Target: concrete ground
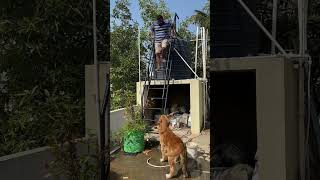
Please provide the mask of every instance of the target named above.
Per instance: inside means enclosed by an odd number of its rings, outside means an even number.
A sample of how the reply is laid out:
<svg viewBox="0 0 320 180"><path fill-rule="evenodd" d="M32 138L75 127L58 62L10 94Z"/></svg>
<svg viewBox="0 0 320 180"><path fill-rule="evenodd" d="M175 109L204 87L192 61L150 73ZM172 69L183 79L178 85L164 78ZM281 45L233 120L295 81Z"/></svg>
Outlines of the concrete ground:
<svg viewBox="0 0 320 180"><path fill-rule="evenodd" d="M111 166L110 177L111 180L125 179L134 180L162 180L166 179L165 174L169 172L169 167L153 167L147 164L147 161L151 156L150 163L157 166L167 165L167 162L161 163L160 160L160 150L158 145L150 149L152 150L148 155L141 153L134 156L125 155L121 150L113 154L110 162ZM198 156L196 159L188 158L188 170L191 178L183 178L180 164L175 164L175 175L173 179L177 180L179 179L202 180L210 180L210 175L208 172L210 168L209 161L210 134L210 130L204 130L200 135L196 136L190 134L190 129L186 128L187 129L172 130L177 136L181 137L184 142L190 140L198 145ZM148 139L158 140L159 137L158 134L149 133L151 134L146 134L145 138Z"/></svg>

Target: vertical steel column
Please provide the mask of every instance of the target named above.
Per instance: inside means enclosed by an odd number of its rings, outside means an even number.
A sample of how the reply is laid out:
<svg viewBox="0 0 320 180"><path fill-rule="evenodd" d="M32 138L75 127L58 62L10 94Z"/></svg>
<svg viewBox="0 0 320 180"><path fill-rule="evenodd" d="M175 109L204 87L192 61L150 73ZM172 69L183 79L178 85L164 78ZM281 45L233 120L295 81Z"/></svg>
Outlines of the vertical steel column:
<svg viewBox="0 0 320 180"><path fill-rule="evenodd" d="M197 73L197 65L198 51L198 40L199 32L199 28L197 25L196 34L196 42L195 57L195 73Z"/></svg>
<svg viewBox="0 0 320 180"><path fill-rule="evenodd" d="M275 40L276 38L277 22L277 10L278 0L273 0L273 9L272 14L273 12L272 17L272 35ZM275 44L274 42L270 42L272 43L271 46L271 54L275 54Z"/></svg>
<svg viewBox="0 0 320 180"><path fill-rule="evenodd" d="M305 180L305 135L305 124L304 120L305 114L305 101L304 94L305 96L304 83L304 60L300 58L299 61L299 81L298 85L299 89L299 170L300 180Z"/></svg>
<svg viewBox="0 0 320 180"><path fill-rule="evenodd" d="M100 131L99 133L100 125L100 97L99 80L99 63L97 57L97 42L96 25L96 2L97 1L93 0L93 36L94 54L94 61L95 69L96 91L95 90L96 96L96 107L97 125L97 136L99 140L99 146L100 144Z"/></svg>
<svg viewBox="0 0 320 180"><path fill-rule="evenodd" d="M139 83L141 80L141 63L140 48L140 28L138 28L138 51L139 55L138 53L139 63Z"/></svg>
<svg viewBox="0 0 320 180"><path fill-rule="evenodd" d="M205 37L205 31L204 27L201 27L202 31L201 30L202 38L201 36L202 42L202 56L203 72L203 77L201 78L205 78L206 76L206 66L205 62L206 54L205 55L206 50L205 49L206 47L205 42L206 44Z"/></svg>
<svg viewBox="0 0 320 180"><path fill-rule="evenodd" d="M104 154L105 148L105 133L101 132L102 128L104 132L104 122L100 122L104 120L104 118L101 118L100 109L100 98L99 79L99 63L97 57L97 36L96 17L96 1L94 0L92 1L93 5L93 35L94 55L94 63L95 67L96 91L96 106L97 126L97 134L100 150L101 157L100 158L100 179L102 180L106 179L106 171L105 152Z"/></svg>
<svg viewBox="0 0 320 180"><path fill-rule="evenodd" d="M311 178L310 177L310 173L309 154L309 133L310 114L311 116L310 109L310 68L311 62L309 58L307 63L308 67L306 67L306 65L305 60L303 66L301 66L301 71L305 74L305 70L306 68L308 73L307 90L307 109L304 109L307 116L302 116L304 117L302 118L307 117L307 121L308 122L304 123L306 121L301 122L300 126L303 126L299 129L301 133L299 137L304 139L300 139L300 146L301 146L302 143L304 147L300 147L300 171L300 175L302 180ZM308 0L298 0L298 12L299 34L299 53L301 57L306 58L307 42L307 24L308 4ZM301 86L305 87L305 82L303 81L304 82L300 82ZM304 92L303 97L305 97L305 93ZM304 105L303 103L303 107L305 107ZM306 102L306 100L303 101ZM302 81L301 79L299 80Z"/></svg>
<svg viewBox="0 0 320 180"><path fill-rule="evenodd" d="M303 17L302 6L303 2L302 0L298 0L298 17L299 33L299 54L302 55L304 54L303 47L303 25L302 21L303 23L303 19L302 15Z"/></svg>
<svg viewBox="0 0 320 180"><path fill-rule="evenodd" d="M307 27L306 29L307 21L307 12L308 0L298 0L298 12L299 30L299 54L303 56L304 55L305 55L307 47Z"/></svg>

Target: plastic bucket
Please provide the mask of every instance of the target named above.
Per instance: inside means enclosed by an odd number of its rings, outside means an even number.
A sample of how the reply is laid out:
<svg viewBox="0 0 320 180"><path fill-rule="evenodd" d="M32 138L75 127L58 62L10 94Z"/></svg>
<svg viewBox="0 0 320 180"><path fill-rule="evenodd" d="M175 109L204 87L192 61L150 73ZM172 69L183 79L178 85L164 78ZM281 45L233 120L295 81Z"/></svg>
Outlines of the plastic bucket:
<svg viewBox="0 0 320 180"><path fill-rule="evenodd" d="M124 152L129 153L138 153L143 151L144 149L144 132L140 131L136 131L132 132L129 132L124 138Z"/></svg>
<svg viewBox="0 0 320 180"><path fill-rule="evenodd" d="M192 142L188 142L186 145L187 150L187 154L189 158L197 159L198 155L198 146L197 144Z"/></svg>

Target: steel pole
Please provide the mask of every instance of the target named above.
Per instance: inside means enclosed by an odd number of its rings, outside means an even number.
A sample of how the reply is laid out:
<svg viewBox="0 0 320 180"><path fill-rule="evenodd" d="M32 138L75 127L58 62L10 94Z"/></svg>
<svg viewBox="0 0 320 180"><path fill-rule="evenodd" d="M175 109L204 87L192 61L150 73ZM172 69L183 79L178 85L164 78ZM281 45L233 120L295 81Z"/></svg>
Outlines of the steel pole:
<svg viewBox="0 0 320 180"><path fill-rule="evenodd" d="M198 51L198 40L199 32L199 28L197 25L196 34L196 42L195 57L195 73L197 73L197 65Z"/></svg>
<svg viewBox="0 0 320 180"><path fill-rule="evenodd" d="M141 82L141 63L140 48L140 30L138 27L138 51L139 55L138 53L139 63L139 82Z"/></svg>
<svg viewBox="0 0 320 180"><path fill-rule="evenodd" d="M99 63L97 57L97 43L96 26L96 2L97 1L93 0L93 37L94 55L94 59L95 73L96 87L95 91L96 107L97 125L97 136L99 141L99 145L101 145L100 142L100 105L100 97L99 80Z"/></svg>
<svg viewBox="0 0 320 180"><path fill-rule="evenodd" d="M97 36L96 17L96 1L94 0L92 1L93 5L93 35L94 55L94 63L95 67L96 91L96 106L97 126L97 133L98 141L100 149L100 157L101 155L100 162L100 179L102 180L106 179L106 167L104 150L105 142L105 134L102 134L101 131L101 122L100 103L100 98L99 79L99 65L97 57Z"/></svg>
<svg viewBox="0 0 320 180"><path fill-rule="evenodd" d="M276 38L277 22L277 10L278 0L273 0L273 9L272 14L273 12L272 17L272 36L275 40ZM271 44L272 42L271 47L271 54L275 54L275 44L272 40Z"/></svg>
<svg viewBox="0 0 320 180"><path fill-rule="evenodd" d="M303 49L303 22L302 24L303 20L302 6L303 2L302 0L298 0L298 17L299 33L299 54L302 55L304 54Z"/></svg>
<svg viewBox="0 0 320 180"><path fill-rule="evenodd" d="M206 77L206 73L205 75L206 71L206 66L205 62L206 52L206 44L205 44L206 42L205 37L205 32L206 34L205 29L206 28L202 27L202 31L201 35L202 33L202 39L201 37L202 41L202 58L203 72L203 76L204 80Z"/></svg>

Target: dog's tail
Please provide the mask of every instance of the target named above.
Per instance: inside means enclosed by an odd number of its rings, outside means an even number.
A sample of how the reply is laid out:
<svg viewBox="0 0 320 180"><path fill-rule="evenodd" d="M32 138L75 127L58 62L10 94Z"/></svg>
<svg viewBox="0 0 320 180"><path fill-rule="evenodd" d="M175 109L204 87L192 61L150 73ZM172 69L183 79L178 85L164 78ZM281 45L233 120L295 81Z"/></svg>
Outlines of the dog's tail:
<svg viewBox="0 0 320 180"><path fill-rule="evenodd" d="M188 177L187 166L188 162L187 153L186 145L184 144L182 145L184 146L183 150L180 155L180 159L182 167L182 171L184 175L184 177Z"/></svg>

